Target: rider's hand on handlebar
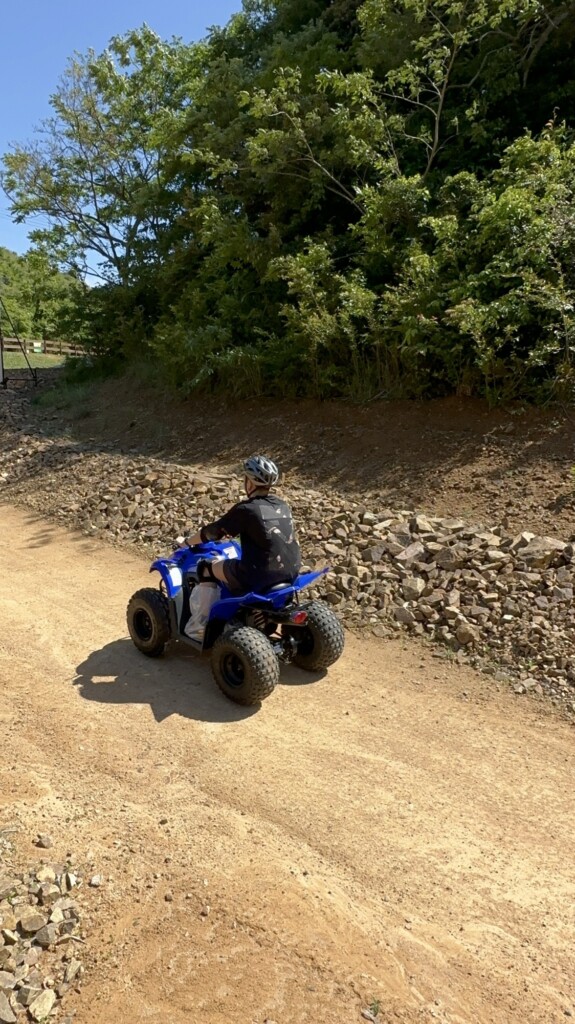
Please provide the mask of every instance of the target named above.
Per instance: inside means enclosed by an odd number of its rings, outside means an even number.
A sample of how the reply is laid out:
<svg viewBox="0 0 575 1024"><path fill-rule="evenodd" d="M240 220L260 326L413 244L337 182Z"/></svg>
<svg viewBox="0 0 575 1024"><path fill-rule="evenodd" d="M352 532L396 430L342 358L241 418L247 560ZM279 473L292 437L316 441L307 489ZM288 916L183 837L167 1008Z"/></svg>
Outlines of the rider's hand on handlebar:
<svg viewBox="0 0 575 1024"><path fill-rule="evenodd" d="M179 547L187 546L190 550L194 550L199 545L196 545L189 543L188 538L183 535L179 535L175 540L175 545Z"/></svg>
<svg viewBox="0 0 575 1024"><path fill-rule="evenodd" d="M190 545L186 537L182 535L178 535L180 536L176 537L174 542L176 547L186 547L186 546L192 550L194 549L194 545Z"/></svg>

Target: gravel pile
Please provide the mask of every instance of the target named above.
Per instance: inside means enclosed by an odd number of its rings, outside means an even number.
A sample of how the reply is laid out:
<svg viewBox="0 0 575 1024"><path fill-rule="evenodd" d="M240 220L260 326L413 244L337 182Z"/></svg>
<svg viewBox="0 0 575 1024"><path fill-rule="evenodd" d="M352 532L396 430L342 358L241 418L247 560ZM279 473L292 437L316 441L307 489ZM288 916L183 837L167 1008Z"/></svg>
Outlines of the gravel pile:
<svg viewBox="0 0 575 1024"><path fill-rule="evenodd" d="M14 1024L26 1021L40 1022L57 1014L61 1024L71 1024L72 1016L61 1016L81 984L84 970L80 951L83 945L80 908L76 896L82 880L71 855L62 863L45 860L23 872L12 869L10 862L10 843L0 833L0 973L0 1024ZM52 845L49 837L39 836L37 845L47 849Z"/></svg>

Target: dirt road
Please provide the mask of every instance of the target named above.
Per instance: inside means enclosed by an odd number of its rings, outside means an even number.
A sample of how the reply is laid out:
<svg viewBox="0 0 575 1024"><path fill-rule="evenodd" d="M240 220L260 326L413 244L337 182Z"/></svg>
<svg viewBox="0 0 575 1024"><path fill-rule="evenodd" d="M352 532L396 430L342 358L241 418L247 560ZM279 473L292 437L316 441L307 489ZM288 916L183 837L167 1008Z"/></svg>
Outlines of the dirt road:
<svg viewBox="0 0 575 1024"><path fill-rule="evenodd" d="M352 1024L377 999L382 1022L440 1021L461 1024L552 1024L575 1012L574 733L571 726L467 669L446 663L413 643L350 639L343 660L322 680L284 669L281 686L260 709L240 709L224 699L211 680L209 665L179 648L155 663L140 656L127 639L124 612L128 596L147 581L147 566L137 558L39 521L28 513L0 506L0 530L5 554L0 583L0 823L20 823L16 847L24 865L41 856L32 841L38 832L52 832L55 857L74 851L82 865L103 875L102 887L84 892L87 939L85 984L74 1002L80 1024L197 1024L264 1024Z"/></svg>

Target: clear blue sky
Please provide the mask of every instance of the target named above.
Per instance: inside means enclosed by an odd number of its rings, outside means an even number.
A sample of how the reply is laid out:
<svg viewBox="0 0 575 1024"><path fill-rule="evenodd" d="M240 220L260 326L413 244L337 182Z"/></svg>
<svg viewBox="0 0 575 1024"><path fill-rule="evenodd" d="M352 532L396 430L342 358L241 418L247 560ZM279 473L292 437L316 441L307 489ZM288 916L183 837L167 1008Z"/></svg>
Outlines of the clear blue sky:
<svg viewBox="0 0 575 1024"><path fill-rule="evenodd" d="M206 3L196 0L87 0L12 0L3 4L1 21L2 53L0 60L0 154L7 152L11 143L32 139L34 127L50 113L49 97L56 89L69 57L76 51L83 53L92 48L99 53L105 48L110 38L146 23L165 40L174 36L190 41L202 38L211 25L224 25L231 15L241 9L241 0L210 0ZM0 188L0 245L20 253L25 252L29 246L27 234L35 225L12 225L7 199Z"/></svg>

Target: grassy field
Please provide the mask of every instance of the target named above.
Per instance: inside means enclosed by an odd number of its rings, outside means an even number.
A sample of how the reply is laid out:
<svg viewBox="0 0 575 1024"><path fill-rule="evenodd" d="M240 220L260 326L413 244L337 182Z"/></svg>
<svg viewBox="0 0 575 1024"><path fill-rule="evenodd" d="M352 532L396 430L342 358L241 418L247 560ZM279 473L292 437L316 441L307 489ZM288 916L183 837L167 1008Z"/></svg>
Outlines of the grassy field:
<svg viewBox="0 0 575 1024"><path fill-rule="evenodd" d="M31 366L37 368L43 368L60 366L64 364L65 356L44 354L40 353L28 353L28 358ZM27 365L24 356L21 352L4 352L3 355L5 371L16 369L24 369Z"/></svg>

